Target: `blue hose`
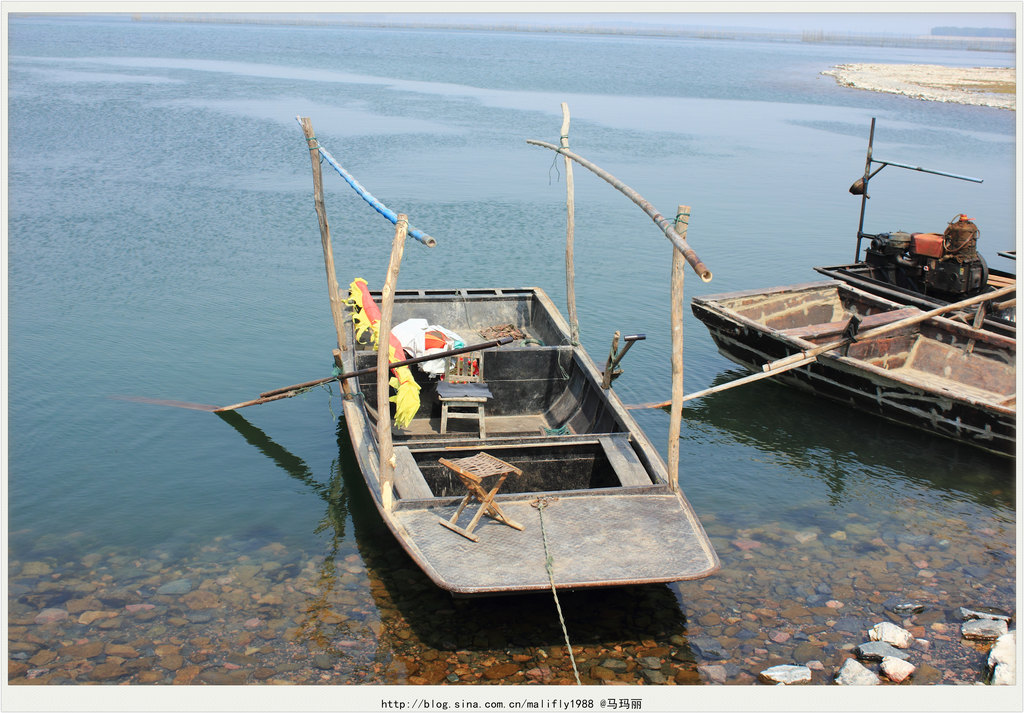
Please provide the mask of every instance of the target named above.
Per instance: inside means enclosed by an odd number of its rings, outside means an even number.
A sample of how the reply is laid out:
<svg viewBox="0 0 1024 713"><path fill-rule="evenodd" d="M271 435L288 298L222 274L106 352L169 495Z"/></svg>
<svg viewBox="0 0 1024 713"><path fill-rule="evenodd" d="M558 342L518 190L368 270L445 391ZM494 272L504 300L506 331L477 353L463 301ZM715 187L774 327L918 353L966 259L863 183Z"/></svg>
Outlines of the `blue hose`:
<svg viewBox="0 0 1024 713"><path fill-rule="evenodd" d="M318 144L318 151L327 161L358 194L373 208L393 224L397 224L397 214L385 206L370 193L330 155L328 151ZM409 235L428 247L433 247L437 244L434 238L410 226L408 230Z"/></svg>

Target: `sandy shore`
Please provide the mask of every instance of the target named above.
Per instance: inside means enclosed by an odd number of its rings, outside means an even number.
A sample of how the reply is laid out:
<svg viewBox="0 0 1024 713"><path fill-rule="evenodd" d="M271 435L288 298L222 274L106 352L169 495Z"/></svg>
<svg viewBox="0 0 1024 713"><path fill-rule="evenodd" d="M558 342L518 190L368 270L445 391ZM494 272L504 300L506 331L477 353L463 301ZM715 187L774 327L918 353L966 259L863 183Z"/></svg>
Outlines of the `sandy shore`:
<svg viewBox="0 0 1024 713"><path fill-rule="evenodd" d="M922 100L947 102L1016 110L1015 68L975 67L948 67L935 65L861 64L843 64L821 73L833 77L841 85L861 89L898 94Z"/></svg>

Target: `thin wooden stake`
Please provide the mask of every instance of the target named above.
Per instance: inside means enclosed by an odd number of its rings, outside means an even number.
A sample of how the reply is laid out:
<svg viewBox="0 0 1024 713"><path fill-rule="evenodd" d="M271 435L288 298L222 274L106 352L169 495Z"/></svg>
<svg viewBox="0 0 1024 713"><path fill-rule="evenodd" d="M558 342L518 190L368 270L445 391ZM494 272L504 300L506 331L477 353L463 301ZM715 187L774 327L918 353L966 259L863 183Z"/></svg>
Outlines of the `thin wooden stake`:
<svg viewBox="0 0 1024 713"><path fill-rule="evenodd" d="M564 156L564 165L566 177L566 196L567 218L566 241L566 275L568 314L569 318L571 343L575 345L579 345L579 326L576 306L574 260L574 182L572 161L568 156ZM561 106L563 118L561 129L560 144L565 149L569 148L569 134L570 116L568 104L563 102Z"/></svg>
<svg viewBox="0 0 1024 713"><path fill-rule="evenodd" d="M330 232L325 207L319 152L319 144L315 136L310 117L298 117L309 148L312 166L315 208L319 222L332 317L334 322L339 349L346 352L347 344L343 329L344 317L342 301L334 263ZM347 388L347 384L343 384L343 388Z"/></svg>
<svg viewBox="0 0 1024 713"><path fill-rule="evenodd" d="M672 395L670 407L670 416L668 450L668 468L671 488L676 491L679 487L680 438L684 390L683 379L684 370L683 337L685 265L685 257L673 246L672 250L670 323L672 338ZM689 206L678 205L675 223L676 232L685 240L690 212Z"/></svg>
<svg viewBox="0 0 1024 713"><path fill-rule="evenodd" d="M377 381L377 431L380 457L379 468L382 503L385 511L391 511L393 504L393 481L395 461L392 444L389 399L389 348L395 289L408 228L408 222L406 214L398 214L388 270L381 297L381 315L378 327Z"/></svg>

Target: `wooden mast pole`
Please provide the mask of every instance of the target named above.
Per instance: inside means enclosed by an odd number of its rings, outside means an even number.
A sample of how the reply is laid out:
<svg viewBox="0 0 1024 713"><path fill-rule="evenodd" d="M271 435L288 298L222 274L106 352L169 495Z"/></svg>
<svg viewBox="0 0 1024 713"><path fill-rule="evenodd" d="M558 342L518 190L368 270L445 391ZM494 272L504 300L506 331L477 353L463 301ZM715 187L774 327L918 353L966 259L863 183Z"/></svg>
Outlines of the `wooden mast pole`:
<svg viewBox="0 0 1024 713"><path fill-rule="evenodd" d="M299 122L302 127L310 152L312 166L314 189L314 201L320 229L331 310L339 348L344 351L348 348L342 325L344 321L343 304L336 275L329 227L325 207L319 152L319 144L315 136L310 117L299 117Z"/></svg>
<svg viewBox="0 0 1024 713"><path fill-rule="evenodd" d="M408 229L408 222L406 214L398 214L388 270L381 298L381 315L378 328L377 367L376 391L377 395L377 432L379 448L379 472L382 502L385 511L391 511L393 504L393 482L395 462L392 443L389 401L389 365L390 339L395 289Z"/></svg>
<svg viewBox="0 0 1024 713"><path fill-rule="evenodd" d="M567 217L566 240L566 277L568 312L571 342L574 346L579 344L579 326L576 306L574 260L574 182L572 160L567 156L563 156L566 178L566 199ZM562 101L561 105L563 120L560 135L560 146L565 149L569 148L569 134L570 116L568 104Z"/></svg>
<svg viewBox="0 0 1024 713"><path fill-rule="evenodd" d="M670 485L674 491L679 489L680 438L684 392L683 375L684 371L683 334L685 266L685 258L674 245L672 249L670 323L672 340L671 355L672 380L668 445L668 469ZM674 228L685 241L690 211L690 206L678 205Z"/></svg>

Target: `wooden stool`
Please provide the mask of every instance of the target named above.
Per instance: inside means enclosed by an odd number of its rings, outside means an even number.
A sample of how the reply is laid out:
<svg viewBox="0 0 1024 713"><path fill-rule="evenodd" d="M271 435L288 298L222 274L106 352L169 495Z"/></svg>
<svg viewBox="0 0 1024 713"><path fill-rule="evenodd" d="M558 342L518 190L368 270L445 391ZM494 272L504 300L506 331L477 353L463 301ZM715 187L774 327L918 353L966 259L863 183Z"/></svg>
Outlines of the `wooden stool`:
<svg viewBox="0 0 1024 713"><path fill-rule="evenodd" d="M463 356L445 358L445 367L444 378L436 384L436 393L442 406L441 419L441 434L447 434L449 418L478 419L480 439L486 438L485 407L492 394L484 379L483 351L476 351Z"/></svg>
<svg viewBox="0 0 1024 713"><path fill-rule="evenodd" d="M493 500L509 474L521 475L522 470L486 453L482 452L474 456L451 460L443 458L439 459L440 463L454 472L465 485L467 492L454 515L448 520L441 519L440 524L476 542L480 540L472 532L485 512L492 518L517 530L523 530L524 526L508 518L495 501ZM456 524L460 516L469 503L474 498L480 501L480 507L466 528L460 527ZM484 490L483 479L497 475L497 480L488 492Z"/></svg>

